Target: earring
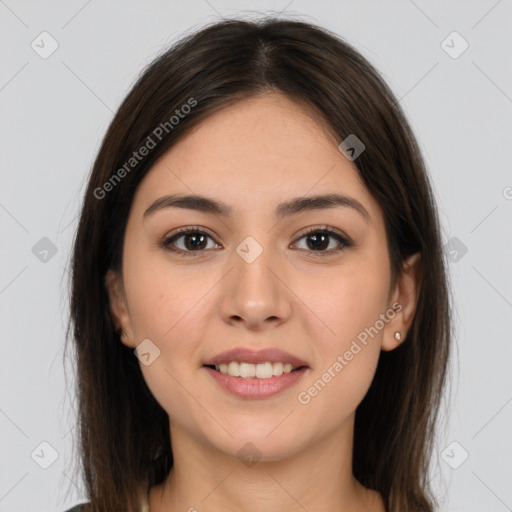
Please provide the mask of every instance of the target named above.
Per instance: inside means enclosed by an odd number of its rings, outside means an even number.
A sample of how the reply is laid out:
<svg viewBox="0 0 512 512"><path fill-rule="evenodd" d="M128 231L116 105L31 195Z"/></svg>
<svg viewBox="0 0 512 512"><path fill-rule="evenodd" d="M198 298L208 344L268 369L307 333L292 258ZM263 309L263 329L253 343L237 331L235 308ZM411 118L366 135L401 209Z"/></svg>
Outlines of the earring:
<svg viewBox="0 0 512 512"><path fill-rule="evenodd" d="M402 340L401 339L401 335L399 331L396 331L394 335L395 339L398 341Z"/></svg>

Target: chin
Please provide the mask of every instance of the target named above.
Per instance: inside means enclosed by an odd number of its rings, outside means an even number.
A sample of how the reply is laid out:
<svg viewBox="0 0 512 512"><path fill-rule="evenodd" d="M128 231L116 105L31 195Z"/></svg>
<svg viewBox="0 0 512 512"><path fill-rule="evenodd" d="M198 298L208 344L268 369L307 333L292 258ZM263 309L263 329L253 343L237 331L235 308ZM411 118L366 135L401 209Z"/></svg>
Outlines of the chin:
<svg viewBox="0 0 512 512"><path fill-rule="evenodd" d="M262 435L262 429L256 429L238 430L233 438L229 437L223 436L222 440L218 439L209 439L210 444L218 450L223 452L227 455L235 457L239 459L249 467L255 462L272 462L284 460L296 454L300 451L303 442L297 441L295 436L288 430L284 429L278 433L279 427L272 432L276 425L271 428L265 429Z"/></svg>

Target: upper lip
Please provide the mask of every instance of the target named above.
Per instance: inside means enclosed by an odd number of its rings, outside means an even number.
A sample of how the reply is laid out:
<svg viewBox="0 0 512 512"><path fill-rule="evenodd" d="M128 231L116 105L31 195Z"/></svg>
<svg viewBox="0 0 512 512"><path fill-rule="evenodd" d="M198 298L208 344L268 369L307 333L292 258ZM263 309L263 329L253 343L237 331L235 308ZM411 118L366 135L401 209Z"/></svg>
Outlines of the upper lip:
<svg viewBox="0 0 512 512"><path fill-rule="evenodd" d="M308 366L306 362L295 356L279 349L273 348L264 349L255 351L255 350L247 348L237 348L223 352L204 362L204 366L218 365L234 361L255 364L269 362L276 362L289 363L296 367Z"/></svg>

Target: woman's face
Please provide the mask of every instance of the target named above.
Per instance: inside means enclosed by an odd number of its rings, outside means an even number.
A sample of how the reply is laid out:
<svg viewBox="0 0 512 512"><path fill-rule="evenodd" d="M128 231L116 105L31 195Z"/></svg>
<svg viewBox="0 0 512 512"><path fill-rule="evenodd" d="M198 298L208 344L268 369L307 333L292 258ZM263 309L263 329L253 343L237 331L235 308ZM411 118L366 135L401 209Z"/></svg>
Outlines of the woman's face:
<svg viewBox="0 0 512 512"><path fill-rule="evenodd" d="M304 109L281 94L252 97L214 114L169 150L152 168L137 189L128 220L124 244L122 281L110 280L112 313L127 335L123 342L134 348L140 344L141 370L154 396L169 415L172 426L208 446L234 456L250 441L263 461L283 458L350 427L354 412L370 386L381 350L395 348L394 331L407 329L407 321L397 288L391 288L389 255L382 212L358 176L355 165L336 147L342 141L334 141ZM268 379L229 376L204 366L218 355L234 349L254 352L279 349L303 362L305 369ZM169 196L200 196L220 204L227 211L220 213L204 200L167 206L161 198ZM325 204L312 198L329 194L347 197L350 201ZM261 361L288 363L294 359L279 353L266 353ZM250 374L254 367L262 377L269 368L279 374L280 365L242 366ZM227 356L233 362L250 362L244 353ZM179 229L189 227L196 233L174 236ZM298 201L302 208L281 206ZM322 232L327 226L335 235Z"/></svg>

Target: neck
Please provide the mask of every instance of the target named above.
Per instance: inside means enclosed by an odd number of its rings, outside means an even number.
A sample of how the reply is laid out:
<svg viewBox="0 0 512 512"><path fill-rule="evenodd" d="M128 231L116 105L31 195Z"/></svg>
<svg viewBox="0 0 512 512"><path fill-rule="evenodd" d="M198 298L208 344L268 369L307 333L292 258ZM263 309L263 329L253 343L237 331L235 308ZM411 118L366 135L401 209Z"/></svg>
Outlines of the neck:
<svg viewBox="0 0 512 512"><path fill-rule="evenodd" d="M169 512L177 510L195 511L205 509L214 512L227 512L243 510L247 512L258 512L262 510L269 512L318 512L381 512L385 510L380 495L374 491L366 489L352 476L352 464L353 416L340 429L300 450L278 460L268 460L258 453L253 461L242 460L234 454L228 454L198 440L172 422L170 427L174 464L165 482L150 491L150 512Z"/></svg>

